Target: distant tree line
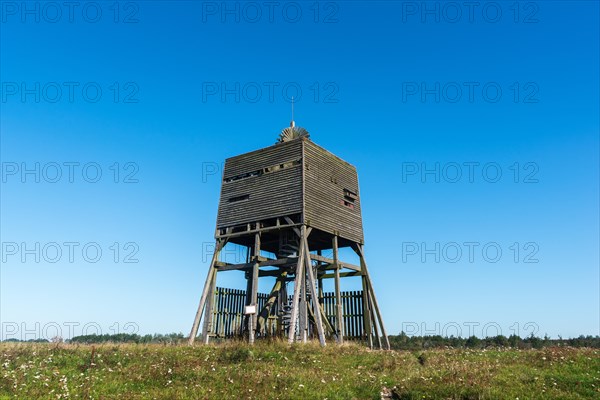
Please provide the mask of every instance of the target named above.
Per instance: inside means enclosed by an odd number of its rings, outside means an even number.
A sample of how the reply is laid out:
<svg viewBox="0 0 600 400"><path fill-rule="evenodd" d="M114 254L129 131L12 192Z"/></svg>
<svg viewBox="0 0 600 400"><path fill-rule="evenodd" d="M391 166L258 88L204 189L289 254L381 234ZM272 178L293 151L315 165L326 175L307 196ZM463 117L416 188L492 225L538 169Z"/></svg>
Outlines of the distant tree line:
<svg viewBox="0 0 600 400"><path fill-rule="evenodd" d="M122 334L106 334L100 335L94 334L90 335L76 336L71 339L64 340L65 343L95 344L108 343L115 343L164 344L177 344L185 341L186 337L181 333L174 333L163 335L164 334L143 335L120 333ZM43 339L20 340L13 338L4 341L5 343L14 342L45 343L61 343L63 342L62 338L54 338L50 340Z"/></svg>
<svg viewBox="0 0 600 400"><path fill-rule="evenodd" d="M466 338L450 336L451 337L443 337L439 335L429 336L409 336L402 332L398 335L393 335L389 336L390 344L392 349L401 350L413 350L433 348L465 348L478 349L499 347L504 348L533 349L555 346L585 347L592 348L600 348L600 336L580 336L576 338L562 339L560 335L558 339L551 339L547 335L541 338L532 335L525 338L514 335L508 337L501 335L491 337L481 338L474 336Z"/></svg>
<svg viewBox="0 0 600 400"><path fill-rule="evenodd" d="M473 336L466 338L452 336L448 337L443 337L439 335L429 336L409 336L402 332L398 335L389 336L391 348L397 350L416 350L442 348L466 348L473 349L496 348L538 349L546 347L560 346L600 348L600 336L580 336L576 338L562 339L564 338L552 339L547 336L540 338L532 335L525 338L514 335L507 337L502 335L483 338ZM181 333L143 335L122 333L118 334L90 335L78 336L65 340L66 343L94 344L111 343L163 344L178 344L186 342L186 337ZM3 342L25 342L48 343L52 341L44 339L34 339L23 341L16 339L8 339ZM52 342L63 342L57 340L53 339Z"/></svg>
<svg viewBox="0 0 600 400"><path fill-rule="evenodd" d="M9 338L11 339L4 340L3 343L17 343L15 342L24 343L26 342L31 343L50 343L50 341L46 339L39 339L21 340L14 338Z"/></svg>
<svg viewBox="0 0 600 400"><path fill-rule="evenodd" d="M150 344L150 343L157 344L177 344L184 341L187 338L181 333L162 334L146 335L142 335L121 333L121 334L88 335L80 336L76 336L65 342L72 343L92 344L109 343L127 343Z"/></svg>

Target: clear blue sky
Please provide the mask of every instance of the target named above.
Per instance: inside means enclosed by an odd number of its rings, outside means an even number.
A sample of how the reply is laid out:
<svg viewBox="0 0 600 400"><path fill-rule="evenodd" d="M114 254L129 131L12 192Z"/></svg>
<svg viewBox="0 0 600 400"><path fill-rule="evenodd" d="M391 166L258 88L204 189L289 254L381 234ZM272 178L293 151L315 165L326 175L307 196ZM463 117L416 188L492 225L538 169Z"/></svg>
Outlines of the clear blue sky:
<svg viewBox="0 0 600 400"><path fill-rule="evenodd" d="M289 97L296 95L296 124L307 128L315 142L355 165L359 172L368 264L389 333L409 332L461 334L494 335L496 326L504 334L599 335L599 9L597 1L484 2L472 9L460 3L422 2L377 1L250 3L192 2L141 1L137 2L83 2L73 8L52 2L1 2L0 16L1 218L2 265L0 287L2 338L51 335L59 326L64 337L97 327L102 331L189 332L208 266L220 186L219 168L224 158L270 145L290 119ZM241 273L219 275L219 286L243 288Z"/></svg>

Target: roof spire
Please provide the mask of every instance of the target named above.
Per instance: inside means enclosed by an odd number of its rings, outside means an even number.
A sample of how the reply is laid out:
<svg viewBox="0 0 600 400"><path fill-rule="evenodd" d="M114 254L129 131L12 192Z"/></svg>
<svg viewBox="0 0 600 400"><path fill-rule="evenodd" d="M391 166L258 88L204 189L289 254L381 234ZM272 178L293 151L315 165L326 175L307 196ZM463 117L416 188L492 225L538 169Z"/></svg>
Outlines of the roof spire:
<svg viewBox="0 0 600 400"><path fill-rule="evenodd" d="M283 129L276 143L281 143L300 138L304 138L308 139L310 135L307 130L301 127L296 127L294 119L294 97L292 96L291 100L291 104L292 120L291 118L290 126Z"/></svg>

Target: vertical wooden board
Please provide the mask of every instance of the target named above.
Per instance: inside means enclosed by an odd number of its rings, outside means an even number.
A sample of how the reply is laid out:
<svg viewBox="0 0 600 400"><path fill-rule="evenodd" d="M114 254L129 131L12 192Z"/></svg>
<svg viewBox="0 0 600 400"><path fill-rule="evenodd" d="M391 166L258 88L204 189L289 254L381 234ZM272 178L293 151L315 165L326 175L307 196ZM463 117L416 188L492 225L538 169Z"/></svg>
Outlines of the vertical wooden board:
<svg viewBox="0 0 600 400"><path fill-rule="evenodd" d="M223 307L224 311L223 326L223 336L227 338L230 334L231 328L231 301L234 299L233 294L230 289L224 299L224 303Z"/></svg>
<svg viewBox="0 0 600 400"><path fill-rule="evenodd" d="M233 311L234 308L235 296L232 290L230 290L230 294L228 298L227 305L227 310L228 312L226 325L225 330L225 336L228 337L230 336L234 325L235 319L235 315Z"/></svg>
<svg viewBox="0 0 600 400"><path fill-rule="evenodd" d="M346 297L346 301L348 313L347 314L348 332L348 336L350 337L354 337L353 324L353 316L352 318L353 309L351 299L352 299L351 292L348 292L348 293Z"/></svg>
<svg viewBox="0 0 600 400"><path fill-rule="evenodd" d="M245 318L244 309L248 295L246 291L240 290L239 303L239 307L238 312L240 316L240 329L245 330L246 327L244 325Z"/></svg>
<svg viewBox="0 0 600 400"><path fill-rule="evenodd" d="M364 322L364 300L363 293L361 292L357 292L357 298L358 310L360 310L360 314L357 318L360 328L359 333L360 331L360 336L364 336L366 333L365 329L366 329Z"/></svg>
<svg viewBox="0 0 600 400"><path fill-rule="evenodd" d="M335 294L336 293L331 292L328 294L329 304L329 310L328 312L330 317L334 319L336 318L335 299L336 301Z"/></svg>
<svg viewBox="0 0 600 400"><path fill-rule="evenodd" d="M355 322L355 336L360 338L361 334L361 327L360 322L361 318L359 317L360 311L360 305L358 299L357 293L355 290L353 298L355 310L354 314Z"/></svg>
<svg viewBox="0 0 600 400"><path fill-rule="evenodd" d="M243 315L241 311L241 310L245 301L246 295L243 291L237 289L236 294L236 305L235 312L236 318L235 335L237 335L241 334L241 331L243 327Z"/></svg>
<svg viewBox="0 0 600 400"><path fill-rule="evenodd" d="M213 293L214 298L214 302L213 315L211 331L210 333L217 334L218 334L219 320L219 318L222 314L222 308L220 302L220 296L222 292L221 292L220 288L216 288L215 293Z"/></svg>
<svg viewBox="0 0 600 400"><path fill-rule="evenodd" d="M363 296L364 295L360 291L357 297L357 303L359 304L360 316L358 319L360 324L360 331L362 337L366 334L365 331L364 317Z"/></svg>
<svg viewBox="0 0 600 400"><path fill-rule="evenodd" d="M352 337L356 339L357 334L356 317L356 313L355 298L354 293L352 293L350 298L352 310L352 319L351 323L352 327Z"/></svg>
<svg viewBox="0 0 600 400"><path fill-rule="evenodd" d="M348 310L348 314L349 336L353 338L354 338L354 318L353 316L354 312L352 291L349 291L347 297Z"/></svg>
<svg viewBox="0 0 600 400"><path fill-rule="evenodd" d="M238 323L237 330L237 335L241 335L241 332L244 328L244 314L242 310L244 309L244 305L246 304L246 294L247 293L242 290L238 290L237 301L237 306L236 311Z"/></svg>
<svg viewBox="0 0 600 400"><path fill-rule="evenodd" d="M216 328L216 333L221 337L223 336L224 328L224 323L226 316L226 307L225 302L228 294L228 290L224 290L219 294L218 299L220 311L218 321L218 325Z"/></svg>
<svg viewBox="0 0 600 400"><path fill-rule="evenodd" d="M359 315L362 314L360 311L361 310L359 301L359 297L357 296L358 292L355 292L353 298L354 298L355 316L355 336L357 337L361 337L361 331L362 333L361 326L361 319Z"/></svg>
<svg viewBox="0 0 600 400"><path fill-rule="evenodd" d="M241 326L243 321L242 316L240 312L240 307L245 298L245 295L241 295L237 290L234 302L234 315L235 313L234 325L232 328L232 336L238 336L241 331Z"/></svg>
<svg viewBox="0 0 600 400"><path fill-rule="evenodd" d="M344 320L345 336L350 337L351 337L351 330L349 320L349 315L350 311L347 292L342 294L342 295L344 314Z"/></svg>
<svg viewBox="0 0 600 400"><path fill-rule="evenodd" d="M219 315L220 311L219 305L218 301L219 287L216 287L212 295L213 297L213 306L211 314L211 326L209 331L209 335L215 333L215 328L217 323L217 319Z"/></svg>
<svg viewBox="0 0 600 400"><path fill-rule="evenodd" d="M354 319L353 315L354 311L352 300L352 292L350 291L347 296L348 314L349 335L350 337L354 338Z"/></svg>
<svg viewBox="0 0 600 400"><path fill-rule="evenodd" d="M235 304L237 296L233 293L232 289L229 301L228 309L229 313L228 318L228 324L226 330L226 336L228 337L235 331L236 327L236 321Z"/></svg>
<svg viewBox="0 0 600 400"><path fill-rule="evenodd" d="M219 318L219 324L218 329L217 331L220 336L224 336L225 334L225 323L227 316L227 307L226 302L229 296L229 292L230 291L227 290L220 292L219 301L222 312Z"/></svg>

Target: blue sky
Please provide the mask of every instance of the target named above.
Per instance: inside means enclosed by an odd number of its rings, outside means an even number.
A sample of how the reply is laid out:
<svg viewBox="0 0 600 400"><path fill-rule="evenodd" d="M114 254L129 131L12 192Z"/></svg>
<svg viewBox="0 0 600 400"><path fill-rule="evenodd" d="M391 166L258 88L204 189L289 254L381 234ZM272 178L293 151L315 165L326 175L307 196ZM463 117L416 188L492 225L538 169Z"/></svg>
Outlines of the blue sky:
<svg viewBox="0 0 600 400"><path fill-rule="evenodd" d="M483 2L471 9L463 3L378 1L316 2L178 2L82 2L71 10L60 2L0 2L1 243L0 306L3 339L50 335L58 329L63 336L94 332L189 332L210 259L220 185L220 168L224 158L271 145L290 119L290 97L296 96L296 123L308 129L317 143L355 165L359 171L367 257L388 332L445 333L503 334L598 335L600 327L599 226L599 7L596 1ZM220 274L219 286L243 288L241 273ZM234 248L226 257L239 258ZM357 288L350 279L345 288Z"/></svg>

